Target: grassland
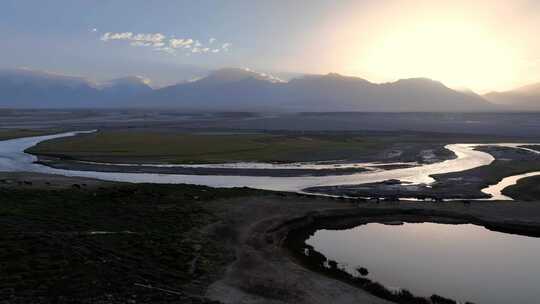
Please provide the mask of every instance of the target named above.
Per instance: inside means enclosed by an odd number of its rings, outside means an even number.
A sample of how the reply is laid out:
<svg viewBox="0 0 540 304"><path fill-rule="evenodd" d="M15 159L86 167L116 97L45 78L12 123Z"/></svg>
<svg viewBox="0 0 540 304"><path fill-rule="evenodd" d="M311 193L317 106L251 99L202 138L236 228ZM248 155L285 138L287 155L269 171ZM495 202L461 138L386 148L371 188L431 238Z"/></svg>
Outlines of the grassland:
<svg viewBox="0 0 540 304"><path fill-rule="evenodd" d="M518 181L516 185L510 186L506 188L502 191L503 194L511 197L517 200L530 201L540 201L540 176L535 176L533 177L525 178Z"/></svg>
<svg viewBox="0 0 540 304"><path fill-rule="evenodd" d="M337 160L365 160L370 161L383 160L395 150L401 151L399 157L389 161L417 161L419 152L424 149L432 149L440 157L448 157L448 151L442 148L449 142L466 142L475 141L475 138L461 136L432 134L428 136L421 133L394 133L346 132L299 132L295 131L256 133L192 133L140 131L105 131L68 138L57 139L41 143L27 151L33 154L71 159L95 161L157 163L214 163L243 161L284 162Z"/></svg>
<svg viewBox="0 0 540 304"><path fill-rule="evenodd" d="M103 132L70 138L60 139L41 143L28 151L36 154L88 160L122 160L181 163L212 163L240 161L289 162L300 161L344 159L367 154L388 147L390 143L380 140L374 140L358 136L354 136L314 134L270 134L266 133L244 134L207 134L132 132Z"/></svg>
<svg viewBox="0 0 540 304"><path fill-rule="evenodd" d="M233 257L219 242L208 239L199 229L218 220L217 216L205 207L208 202L218 198L227 198L250 194L251 190L231 189L212 189L194 186L126 185L95 189L70 189L57 191L0 189L2 200L0 207L0 292L0 298L10 303L176 303L201 303L196 298Z"/></svg>

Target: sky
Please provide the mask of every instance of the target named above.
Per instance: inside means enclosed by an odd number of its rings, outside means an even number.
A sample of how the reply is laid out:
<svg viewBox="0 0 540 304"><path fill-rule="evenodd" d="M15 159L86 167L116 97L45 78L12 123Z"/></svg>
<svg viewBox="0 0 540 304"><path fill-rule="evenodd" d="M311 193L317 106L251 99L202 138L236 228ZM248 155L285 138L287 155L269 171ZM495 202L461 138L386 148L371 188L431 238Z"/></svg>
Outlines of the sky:
<svg viewBox="0 0 540 304"><path fill-rule="evenodd" d="M84 1L62 0L1 0L0 5L0 68L23 67L81 76L99 80L129 75L139 75L151 78L157 84L167 84L189 79L210 69L225 67L244 67L272 73L336 73L361 77L374 82L388 82L403 78L424 77L438 80L453 88L468 88L478 92L501 91L540 81L540 0L421 1L417 0L299 0L295 1L209 0L186 1L170 0L95 0Z"/></svg>

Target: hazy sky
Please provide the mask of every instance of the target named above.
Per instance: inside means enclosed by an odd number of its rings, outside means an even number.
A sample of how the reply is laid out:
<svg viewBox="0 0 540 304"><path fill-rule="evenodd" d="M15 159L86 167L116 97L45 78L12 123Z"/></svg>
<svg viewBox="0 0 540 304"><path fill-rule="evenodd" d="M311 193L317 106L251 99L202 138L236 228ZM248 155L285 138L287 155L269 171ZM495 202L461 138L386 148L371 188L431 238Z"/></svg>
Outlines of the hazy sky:
<svg viewBox="0 0 540 304"><path fill-rule="evenodd" d="M85 1L65 0L1 0L0 5L0 67L27 67L99 78L106 78L129 74L140 74L162 81L181 80L200 68L216 68L228 66L249 67L257 70L314 73L335 72L362 77L375 82L391 81L408 77L427 77L439 80L452 87L467 87L477 91L502 90L540 80L540 0L443 1L321 0L290 1L216 0L179 1L175 0L106 0Z"/></svg>

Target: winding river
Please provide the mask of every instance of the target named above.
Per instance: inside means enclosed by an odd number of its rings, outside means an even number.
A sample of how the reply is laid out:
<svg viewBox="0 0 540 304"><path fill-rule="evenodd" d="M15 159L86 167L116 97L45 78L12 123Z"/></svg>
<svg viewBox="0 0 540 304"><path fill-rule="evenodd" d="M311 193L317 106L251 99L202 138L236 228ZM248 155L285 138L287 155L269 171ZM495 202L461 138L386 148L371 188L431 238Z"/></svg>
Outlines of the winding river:
<svg viewBox="0 0 540 304"><path fill-rule="evenodd" d="M17 172L29 172L53 174L78 177L94 178L102 180L138 183L183 183L209 186L214 187L249 187L268 190L300 192L304 189L311 187L369 183L380 182L391 179L395 179L416 184L429 184L435 181L430 175L464 171L489 164L495 160L490 154L475 150L476 144L451 144L444 147L456 154L456 158L436 163L405 168L386 170L378 170L356 173L348 175L304 176L280 177L254 176L187 175L173 174L139 173L109 172L82 171L53 168L35 163L36 157L23 151L41 142L52 139L73 136L94 131L87 132L73 132L44 136L31 137L0 141L0 171ZM506 178L498 184L482 190L486 193L492 195L492 199L510 199L501 194L502 186L515 183L520 176ZM276 165L240 163L241 164L216 165L222 167L226 166L250 168L266 168L271 169ZM298 164L287 165L300 169L307 169L328 168L328 164ZM346 164L347 167L365 167L373 164L363 163ZM497 144L495 145L524 149L518 146L528 144ZM208 167L208 165L191 165L193 166ZM531 172L530 174L540 174L540 172Z"/></svg>

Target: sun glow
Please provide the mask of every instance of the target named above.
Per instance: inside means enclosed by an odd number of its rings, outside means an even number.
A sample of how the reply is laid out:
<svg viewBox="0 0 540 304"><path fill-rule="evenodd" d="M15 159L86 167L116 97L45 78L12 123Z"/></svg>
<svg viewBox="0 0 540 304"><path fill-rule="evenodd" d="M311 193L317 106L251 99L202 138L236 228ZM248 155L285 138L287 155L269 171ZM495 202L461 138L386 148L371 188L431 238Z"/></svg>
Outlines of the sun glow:
<svg viewBox="0 0 540 304"><path fill-rule="evenodd" d="M445 23L437 22L428 22L411 26L398 28L382 35L380 39L376 40L358 63L354 65L358 73L368 74L375 80L391 80L399 78L420 77L427 77L442 81L446 84L453 87L473 88L479 91L484 91L494 87L505 87L512 86L519 75L519 55L517 50L508 43L483 28L471 24L450 22Z"/></svg>
<svg viewBox="0 0 540 304"><path fill-rule="evenodd" d="M540 81L540 58L539 54L540 40L536 39L540 25L539 11L540 5L538 1L524 0L509 1L505 0L444 0L439 1L425 0L393 0L372 2L369 6L359 1L326 20L321 26L322 30L312 37L309 44L311 49L326 50L322 55L316 52L306 53L311 62L318 63L312 72L326 73L334 71L348 75L361 77L374 82L389 82L404 78L425 77L440 81L451 88L462 89L467 88L479 93L508 90Z"/></svg>

